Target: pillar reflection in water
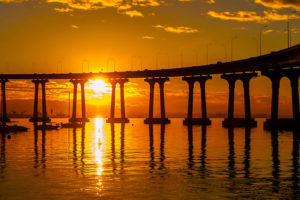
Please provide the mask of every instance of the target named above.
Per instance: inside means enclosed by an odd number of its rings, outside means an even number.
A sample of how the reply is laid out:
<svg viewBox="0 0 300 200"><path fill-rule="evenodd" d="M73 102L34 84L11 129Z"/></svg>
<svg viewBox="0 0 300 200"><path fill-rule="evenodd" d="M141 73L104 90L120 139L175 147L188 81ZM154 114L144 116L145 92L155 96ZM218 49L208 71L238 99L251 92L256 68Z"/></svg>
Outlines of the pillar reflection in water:
<svg viewBox="0 0 300 200"><path fill-rule="evenodd" d="M120 138L120 170L122 171L124 170L125 156L125 123L121 123ZM112 123L110 124L111 128L111 156L112 170L115 175L117 168L117 166L115 160L116 159L115 144L115 123Z"/></svg>
<svg viewBox="0 0 300 200"><path fill-rule="evenodd" d="M42 130L42 149L41 160L42 168L46 168L46 131L44 130Z"/></svg>
<svg viewBox="0 0 300 200"><path fill-rule="evenodd" d="M81 159L80 157L81 165L81 172L82 176L84 174L85 162L85 127L84 125L81 129Z"/></svg>
<svg viewBox="0 0 300 200"><path fill-rule="evenodd" d="M280 173L280 162L279 158L278 141L278 130L272 130L271 133L272 152L273 169L272 173L273 179L273 187L272 191L276 193L279 191L280 179L279 181Z"/></svg>
<svg viewBox="0 0 300 200"><path fill-rule="evenodd" d="M160 126L160 152L159 165L158 170L162 170L166 169L165 164L165 154L164 150L165 144L165 126L166 125L162 124ZM153 124L149 124L149 146L150 160L149 165L150 169L150 173L152 173L155 168L156 165L155 160L154 146L153 131Z"/></svg>
<svg viewBox="0 0 300 200"><path fill-rule="evenodd" d="M34 160L34 168L38 168L39 164L39 160L38 145L38 130L36 129L34 129L34 155L35 153Z"/></svg>
<svg viewBox="0 0 300 200"><path fill-rule="evenodd" d="M0 164L0 170L1 176L4 176L5 171L4 171L6 167L6 134L2 133L1 136L1 149L0 147L1 151Z"/></svg>
<svg viewBox="0 0 300 200"><path fill-rule="evenodd" d="M229 147L229 151L228 162L229 160L228 167L229 177L232 178L234 178L236 176L235 167L235 160L234 143L234 129L232 128L228 128L228 135Z"/></svg>
<svg viewBox="0 0 300 200"><path fill-rule="evenodd" d="M73 154L73 167L75 171L76 174L78 174L77 167L78 169L77 159L78 161L77 154L77 141L76 128L73 128L73 152L72 150Z"/></svg>
<svg viewBox="0 0 300 200"><path fill-rule="evenodd" d="M161 132L160 137L161 141L160 146L160 165L159 170L161 170L165 169L165 163L164 165L165 159L164 147L165 143L165 125L163 124L161 124Z"/></svg>
<svg viewBox="0 0 300 200"><path fill-rule="evenodd" d="M125 128L125 123L122 123L121 126L121 136L120 138L121 142L120 146L121 144L120 149L120 158L121 170L125 169L124 168L124 164L125 160L124 155L125 157L125 132L124 134Z"/></svg>
<svg viewBox="0 0 300 200"><path fill-rule="evenodd" d="M110 124L111 130L111 158L112 168L113 174L116 174L116 168L115 157L116 159L115 152L115 130L114 123L112 123Z"/></svg>
<svg viewBox="0 0 300 200"><path fill-rule="evenodd" d="M251 143L251 128L245 128L245 143L244 152L245 150L244 157L244 169L245 173L244 177L247 178L249 178L250 172L249 167L250 169L250 159Z"/></svg>
<svg viewBox="0 0 300 200"><path fill-rule="evenodd" d="M150 172L151 174L154 169L155 167L155 162L154 157L155 159L154 149L153 134L153 125L151 124L149 124L149 144L150 160L149 166L150 168Z"/></svg>
<svg viewBox="0 0 300 200"><path fill-rule="evenodd" d="M188 174L191 175L191 170L193 170L194 166L194 162L193 147L193 127L194 126L190 125L188 127L188 146L189 144L188 151L188 167L189 171Z"/></svg>
<svg viewBox="0 0 300 200"><path fill-rule="evenodd" d="M298 131L294 131L293 134L293 143L292 160L293 165L292 174L293 188L299 195L299 188L300 190L298 183L299 185L299 141L299 133Z"/></svg>
<svg viewBox="0 0 300 200"><path fill-rule="evenodd" d="M202 126L202 130L201 145L201 157L200 155L201 164L200 171L202 175L202 178L205 178L206 176L206 171L207 173L206 166L206 140L207 126Z"/></svg>

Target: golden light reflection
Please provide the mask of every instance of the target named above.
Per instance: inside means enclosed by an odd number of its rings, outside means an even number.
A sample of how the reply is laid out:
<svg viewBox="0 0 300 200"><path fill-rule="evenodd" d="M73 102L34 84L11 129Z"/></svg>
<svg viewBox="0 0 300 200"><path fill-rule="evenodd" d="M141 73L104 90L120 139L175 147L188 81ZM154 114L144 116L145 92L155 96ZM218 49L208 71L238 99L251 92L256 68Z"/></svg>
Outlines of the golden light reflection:
<svg viewBox="0 0 300 200"><path fill-rule="evenodd" d="M99 176L98 179L97 188L99 196L100 195L103 188L102 178L103 166L103 151L102 145L103 137L103 133L104 119L102 118L95 118L94 121L95 133L94 131L95 136L95 140L94 142L95 146L94 150L95 149L94 153L97 166L97 175Z"/></svg>
<svg viewBox="0 0 300 200"><path fill-rule="evenodd" d="M103 155L102 148L103 134L104 119L102 118L96 118L94 119L95 131L95 142L94 140L95 148L95 152L94 152L96 163L97 161L97 174L100 175L103 170Z"/></svg>

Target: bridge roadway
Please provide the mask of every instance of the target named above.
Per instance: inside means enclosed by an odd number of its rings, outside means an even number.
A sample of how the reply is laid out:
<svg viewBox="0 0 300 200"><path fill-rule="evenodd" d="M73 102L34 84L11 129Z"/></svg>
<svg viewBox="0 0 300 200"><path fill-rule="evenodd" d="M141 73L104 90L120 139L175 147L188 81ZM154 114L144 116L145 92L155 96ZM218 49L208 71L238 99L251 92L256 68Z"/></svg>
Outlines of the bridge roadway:
<svg viewBox="0 0 300 200"><path fill-rule="evenodd" d="M102 77L103 78L136 78L159 77L171 77L186 76L205 75L218 74L229 73L250 72L270 70L286 68L296 67L300 66L300 45L297 45L290 48L282 50L261 56L230 62L213 64L207 65L178 68L151 70L136 71L114 72L86 73L79 73L57 74L56 73L50 74L4 74L0 75L0 79L90 79Z"/></svg>

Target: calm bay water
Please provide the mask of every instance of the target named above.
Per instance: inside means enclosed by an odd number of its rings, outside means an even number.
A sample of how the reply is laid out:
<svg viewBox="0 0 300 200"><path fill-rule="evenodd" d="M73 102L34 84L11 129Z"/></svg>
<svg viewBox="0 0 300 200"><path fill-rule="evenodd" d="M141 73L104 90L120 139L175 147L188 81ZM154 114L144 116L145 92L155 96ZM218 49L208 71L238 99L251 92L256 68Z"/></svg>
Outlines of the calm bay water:
<svg viewBox="0 0 300 200"><path fill-rule="evenodd" d="M6 135L1 135L0 162L0 199L167 199L247 199L251 198L264 199L293 199L300 198L299 183L299 140L296 132L268 132L263 130L263 119L258 119L258 127L253 129L225 129L221 127L222 119L212 119L212 126L205 128L198 126L191 128L182 125L182 119L173 119L170 125L163 126L159 125L150 126L143 124L143 119L131 119L131 123L125 125L117 124L113 126L106 124L104 119L91 119L84 129L62 129L57 131L35 132L27 119L21 120L17 123L31 128L26 133L9 134L11 138ZM63 121L57 119L53 121Z"/></svg>

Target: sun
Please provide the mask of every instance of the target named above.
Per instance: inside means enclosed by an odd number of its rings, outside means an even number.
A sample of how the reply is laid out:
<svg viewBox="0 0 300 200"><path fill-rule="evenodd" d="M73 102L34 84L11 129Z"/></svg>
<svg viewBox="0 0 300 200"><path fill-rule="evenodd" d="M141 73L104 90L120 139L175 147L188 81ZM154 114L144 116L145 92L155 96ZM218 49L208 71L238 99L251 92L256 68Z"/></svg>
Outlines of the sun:
<svg viewBox="0 0 300 200"><path fill-rule="evenodd" d="M107 88L108 86L106 82L104 80L100 79L95 79L97 80L90 80L90 85L88 86L88 90L89 89L96 93L97 94L102 94L107 92Z"/></svg>

